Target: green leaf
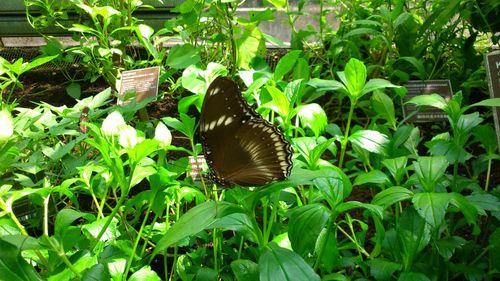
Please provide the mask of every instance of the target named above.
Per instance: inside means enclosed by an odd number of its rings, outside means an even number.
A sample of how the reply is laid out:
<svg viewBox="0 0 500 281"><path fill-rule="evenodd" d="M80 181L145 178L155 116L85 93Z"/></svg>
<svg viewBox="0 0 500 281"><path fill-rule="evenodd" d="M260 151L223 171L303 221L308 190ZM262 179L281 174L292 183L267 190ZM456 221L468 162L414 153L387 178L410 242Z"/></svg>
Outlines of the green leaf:
<svg viewBox="0 0 500 281"><path fill-rule="evenodd" d="M158 276L156 272L152 270L150 266L146 265L137 271L130 277L129 281L161 281L162 279Z"/></svg>
<svg viewBox="0 0 500 281"><path fill-rule="evenodd" d="M399 276L398 281L432 281L426 275L422 273L410 272L404 272Z"/></svg>
<svg viewBox="0 0 500 281"><path fill-rule="evenodd" d="M380 218L383 218L383 208L380 206L375 205L367 203L364 203L356 201L348 201L338 205L335 209L336 212L341 213L354 209L358 208L365 209L371 212L371 214Z"/></svg>
<svg viewBox="0 0 500 281"><path fill-rule="evenodd" d="M68 95L75 99L79 99L81 94L81 87L79 83L71 83L66 87L66 91Z"/></svg>
<svg viewBox="0 0 500 281"><path fill-rule="evenodd" d="M468 201L468 199L459 193L453 192L454 193L449 193L451 197L450 204L451 204L459 209L462 213L469 224L476 224L476 220L478 212L478 208L475 205ZM483 210L483 215L487 215L484 212Z"/></svg>
<svg viewBox="0 0 500 281"><path fill-rule="evenodd" d="M311 173L312 180L319 190L323 197L327 200L330 205L332 209L338 205L343 202L343 200L349 196L352 190L352 186L349 179L342 170L337 167L331 167L327 168L323 168L317 172L323 173L323 175L319 174ZM298 173L295 174L302 179L303 177Z"/></svg>
<svg viewBox="0 0 500 281"><path fill-rule="evenodd" d="M449 204L451 199L452 199L452 195L447 193L438 193L422 192L414 195L412 201L416 210L422 218L434 228L438 227L442 224Z"/></svg>
<svg viewBox="0 0 500 281"><path fill-rule="evenodd" d="M342 81L346 86L348 90L349 95L352 100L356 100L361 97L363 88L365 87L366 77L367 79L367 73L365 65L360 61L354 58L351 58L346 65L344 70L343 75L339 75Z"/></svg>
<svg viewBox="0 0 500 281"><path fill-rule="evenodd" d="M87 220L87 221L91 221L95 220L95 216L92 214L86 213L71 209L67 208L65 208L58 212L56 217L54 230L56 238L57 237L62 238L64 234L64 233L71 224L76 220L80 218L83 218Z"/></svg>
<svg viewBox="0 0 500 281"><path fill-rule="evenodd" d="M258 56L264 54L265 50L265 42L262 31L257 27L253 26L249 26L242 31L240 30L241 35L236 39L237 57L237 66L244 69L250 69L251 62Z"/></svg>
<svg viewBox="0 0 500 281"><path fill-rule="evenodd" d="M262 105L261 106L261 107L270 109L274 111L280 115L283 119L288 119L289 117L289 101L283 92L281 91L277 88L273 86L265 86L266 90L267 90L271 97L271 101L268 102Z"/></svg>
<svg viewBox="0 0 500 281"><path fill-rule="evenodd" d="M90 239L95 239L98 235L108 219L108 217L104 217L89 224L82 225L82 229L86 234L87 232ZM120 233L117 227L118 223L119 222L117 218L113 218L111 222L106 229L103 235L101 236L100 241L114 240L120 236Z"/></svg>
<svg viewBox="0 0 500 281"><path fill-rule="evenodd" d="M299 280L318 281L321 279L308 264L296 253L286 249L278 247L274 244L270 244L266 249L266 251L260 256L258 264L259 263L260 281L272 281L281 280L285 281L287 280L292 281Z"/></svg>
<svg viewBox="0 0 500 281"><path fill-rule="evenodd" d="M372 170L368 172L363 172L359 175L356 178L353 184L354 186L359 185L357 186L369 183L380 184L385 184L390 183L390 181L387 175L381 171L379 170Z"/></svg>
<svg viewBox="0 0 500 281"><path fill-rule="evenodd" d="M360 130L349 136L349 141L363 149L373 153L382 154L384 151L384 147L389 141L387 136L377 131L371 130Z"/></svg>
<svg viewBox="0 0 500 281"><path fill-rule="evenodd" d="M465 245L466 241L466 240L461 237L457 236L454 236L450 237L446 237L436 242L436 248L438 252L445 260L445 261L449 261L453 254L457 248L460 248Z"/></svg>
<svg viewBox="0 0 500 281"><path fill-rule="evenodd" d="M0 280L19 281L26 281L43 280L37 273L33 267L27 263L25 259L21 255L21 250L13 245L1 239L0 240Z"/></svg>
<svg viewBox="0 0 500 281"><path fill-rule="evenodd" d="M316 88L317 91L340 91L344 94L347 94L347 88L341 82L334 80L327 80L315 78L307 82L307 85L312 86L310 87Z"/></svg>
<svg viewBox="0 0 500 281"><path fill-rule="evenodd" d="M400 86L395 85L388 81L383 79L376 78L374 79L370 79L364 86L361 92L361 93L360 97L366 94L376 90L388 88L399 88Z"/></svg>
<svg viewBox="0 0 500 281"><path fill-rule="evenodd" d="M185 44L183 45L176 45L172 47L168 56L165 62L165 64L175 69L184 69L191 65L197 64L200 60L199 50L190 44Z"/></svg>
<svg viewBox="0 0 500 281"><path fill-rule="evenodd" d="M82 280L85 281L93 281L110 280L114 280L112 279L111 279L108 272L103 264L96 264L84 273Z"/></svg>
<svg viewBox="0 0 500 281"><path fill-rule="evenodd" d="M302 125L311 129L316 137L319 137L323 133L327 126L328 120L325 112L321 106L315 103L310 104L301 105L296 108L297 114L299 117Z"/></svg>
<svg viewBox="0 0 500 281"><path fill-rule="evenodd" d="M50 158L51 160L55 161L59 160L70 152L74 147L76 143L74 140L64 144L61 142L56 143L56 144L53 148L51 147L46 146L42 145L42 150L43 154Z"/></svg>
<svg viewBox="0 0 500 281"><path fill-rule="evenodd" d="M377 259L368 260L367 263L370 268L370 273L377 281L382 280L390 280L390 278L396 271L401 270L402 266L401 264L377 258Z"/></svg>
<svg viewBox="0 0 500 281"><path fill-rule="evenodd" d="M289 213L288 234L293 250L304 258L314 254L316 242L323 228L331 215L329 210L320 204L312 204L308 205L293 208Z"/></svg>
<svg viewBox="0 0 500 281"><path fill-rule="evenodd" d="M447 104L446 100L441 96L437 94L431 94L429 95L420 95L413 97L409 100L408 99L407 103L411 103L416 105L419 106L429 106L438 108L443 110L446 108Z"/></svg>
<svg viewBox="0 0 500 281"><path fill-rule="evenodd" d="M413 208L406 208L397 223L395 230L398 240L399 248L396 248L394 254L402 257L403 268L407 270L412 267L413 262L418 256L419 253L429 244L430 238L430 228L424 219L421 218Z"/></svg>
<svg viewBox="0 0 500 281"><path fill-rule="evenodd" d="M387 121L392 128L396 128L396 120L394 106L392 99L384 93L380 91L375 91L371 98L372 107L376 113Z"/></svg>
<svg viewBox="0 0 500 281"><path fill-rule="evenodd" d="M384 159L382 162L383 166L388 169L390 173L392 177L393 177L397 184L401 183L407 171L407 170L406 166L408 161L408 157L404 156L395 158L388 159Z"/></svg>
<svg viewBox="0 0 500 281"><path fill-rule="evenodd" d="M257 243L259 242L259 231L260 231L252 221L247 214L241 213L233 213L221 218L212 224L212 227L217 228L224 230L230 230L235 231L246 237L250 241Z"/></svg>
<svg viewBox="0 0 500 281"><path fill-rule="evenodd" d="M372 204L381 206L385 209L389 207L398 202L399 202L413 198L413 192L406 188L399 186L394 186L377 193L372 200Z"/></svg>
<svg viewBox="0 0 500 281"><path fill-rule="evenodd" d="M232 262L231 263L231 268L234 274L237 281L259 281L259 269L258 265L254 262L250 260L239 259Z"/></svg>
<svg viewBox="0 0 500 281"><path fill-rule="evenodd" d="M274 73L274 81L278 81L283 80L283 77L292 70L297 61L298 57L300 56L301 52L300 50L293 50L288 53L281 58L278 62Z"/></svg>
<svg viewBox="0 0 500 281"><path fill-rule="evenodd" d="M500 228L497 228L489 237L489 245L488 249L489 259L491 261L498 261L500 258ZM496 262L495 262L491 264L493 265L492 266L495 270L500 271L500 264Z"/></svg>
<svg viewBox="0 0 500 281"><path fill-rule="evenodd" d="M475 103L469 106L483 106L496 107L500 107L500 98L490 98L492 99L487 99L480 101L482 102Z"/></svg>
<svg viewBox="0 0 500 281"><path fill-rule="evenodd" d="M444 156L433 156L429 157L428 156L424 157L419 157L418 160L413 162L415 172L418 178L421 185L427 191L435 191L436 187L440 180L444 175L447 168L449 164L447 160Z"/></svg>
<svg viewBox="0 0 500 281"><path fill-rule="evenodd" d="M221 202L207 201L191 209L183 215L181 217L167 232L160 240L157 244L153 254L153 256L166 249L170 246L188 237L198 233L208 228L212 227L216 220L232 213L241 212L243 211L236 205L226 202Z"/></svg>
<svg viewBox="0 0 500 281"><path fill-rule="evenodd" d="M58 55L55 55L51 56L41 56L37 57L22 67L22 71L19 75L24 72L26 72L32 69L42 65L53 60L54 59L58 57Z"/></svg>
<svg viewBox="0 0 500 281"><path fill-rule="evenodd" d="M286 0L268 0L269 4L270 3L274 6L279 9L281 9L285 7L287 2Z"/></svg>
<svg viewBox="0 0 500 281"><path fill-rule="evenodd" d="M473 130L473 134L476 139L478 139L485 149L487 153L487 154L491 155L497 153L498 144L495 130L492 126L488 125L477 125Z"/></svg>

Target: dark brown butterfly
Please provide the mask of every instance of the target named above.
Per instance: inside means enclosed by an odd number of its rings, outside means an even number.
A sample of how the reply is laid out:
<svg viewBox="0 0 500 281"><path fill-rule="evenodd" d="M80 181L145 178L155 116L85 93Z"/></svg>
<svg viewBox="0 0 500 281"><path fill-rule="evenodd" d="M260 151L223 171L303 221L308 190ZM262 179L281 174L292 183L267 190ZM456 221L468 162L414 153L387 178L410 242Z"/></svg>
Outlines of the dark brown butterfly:
<svg viewBox="0 0 500 281"><path fill-rule="evenodd" d="M265 120L243 99L237 85L231 79L220 77L211 83L206 93L202 107L200 123L200 133L205 157L212 171L212 177L218 182L226 186L233 184L244 186L258 186L267 184L273 181L285 179L290 173L292 166L292 147L278 128Z"/></svg>

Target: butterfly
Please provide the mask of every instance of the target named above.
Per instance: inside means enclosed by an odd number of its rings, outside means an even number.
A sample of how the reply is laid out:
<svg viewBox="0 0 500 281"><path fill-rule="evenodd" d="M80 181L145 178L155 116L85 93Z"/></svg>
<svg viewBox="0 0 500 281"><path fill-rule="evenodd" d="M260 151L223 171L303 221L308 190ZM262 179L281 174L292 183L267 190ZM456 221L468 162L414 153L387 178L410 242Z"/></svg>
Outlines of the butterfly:
<svg viewBox="0 0 500 281"><path fill-rule="evenodd" d="M277 180L283 180L289 176L292 166L292 147L283 134L278 128L267 121L259 114L244 100L238 87L235 82L228 78L218 77L208 87L202 106L199 128L204 155L211 170L211 177L217 182L225 186L235 185L246 186L261 186Z"/></svg>

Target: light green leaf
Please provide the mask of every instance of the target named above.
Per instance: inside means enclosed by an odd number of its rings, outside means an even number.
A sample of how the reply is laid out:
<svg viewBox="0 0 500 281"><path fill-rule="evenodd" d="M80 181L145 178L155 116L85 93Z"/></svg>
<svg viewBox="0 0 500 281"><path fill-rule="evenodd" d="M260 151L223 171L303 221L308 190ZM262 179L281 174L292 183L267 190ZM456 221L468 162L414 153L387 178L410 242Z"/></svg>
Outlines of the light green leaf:
<svg viewBox="0 0 500 281"><path fill-rule="evenodd" d="M162 279L158 276L156 272L152 270L150 266L146 265L137 271L130 277L129 281L161 281Z"/></svg>
<svg viewBox="0 0 500 281"><path fill-rule="evenodd" d="M272 100L262 105L261 106L261 107L270 109L274 111L279 114L279 115L285 119L289 118L289 101L283 92L281 91L277 88L273 86L266 86L266 89L271 96Z"/></svg>
<svg viewBox="0 0 500 281"><path fill-rule="evenodd" d="M496 107L500 107L500 98L492 98L490 99L486 99L481 101L477 103L472 104L471 107L474 106L483 106Z"/></svg>
<svg viewBox="0 0 500 281"><path fill-rule="evenodd" d="M384 147L389 141L387 136L377 131L371 130L360 130L349 136L349 141L363 149L364 149L370 152L381 154L383 153Z"/></svg>
<svg viewBox="0 0 500 281"><path fill-rule="evenodd" d="M321 106L315 103L310 103L312 104L301 105L293 110L298 112L297 115L298 115L302 125L311 129L316 137L319 137L323 133L326 128L328 124L328 120L325 112Z"/></svg>
<svg viewBox="0 0 500 281"><path fill-rule="evenodd" d="M250 65L254 58L260 55L263 55L265 51L265 42L262 31L258 27L252 26L246 28L242 31L240 31L241 35L236 39L237 57L237 66L243 69L249 69Z"/></svg>
<svg viewBox="0 0 500 281"><path fill-rule="evenodd" d="M365 86L367 76L367 72L364 63L354 58L351 58L346 65L344 70L343 75L339 75L342 81L346 86L348 90L348 93L351 99L357 100L361 95L362 91Z"/></svg>
<svg viewBox="0 0 500 281"><path fill-rule="evenodd" d="M443 110L446 108L447 104L446 100L441 96L437 94L431 94L429 95L419 95L411 98L407 103L411 103L416 105L419 106L429 106L438 108Z"/></svg>

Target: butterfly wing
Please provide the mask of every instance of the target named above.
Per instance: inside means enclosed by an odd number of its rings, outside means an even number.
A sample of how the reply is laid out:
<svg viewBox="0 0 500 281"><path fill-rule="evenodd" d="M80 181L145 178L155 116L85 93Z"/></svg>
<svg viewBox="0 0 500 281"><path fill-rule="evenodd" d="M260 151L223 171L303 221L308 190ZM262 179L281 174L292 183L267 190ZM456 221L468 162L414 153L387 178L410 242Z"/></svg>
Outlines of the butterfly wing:
<svg viewBox="0 0 500 281"><path fill-rule="evenodd" d="M223 184L227 185L233 183L243 186L263 185L275 180L284 179L289 175L291 168L292 149L279 129L266 121L244 101L236 84L231 79L218 77L208 88L202 108L200 124L200 130L205 156L216 179Z"/></svg>

